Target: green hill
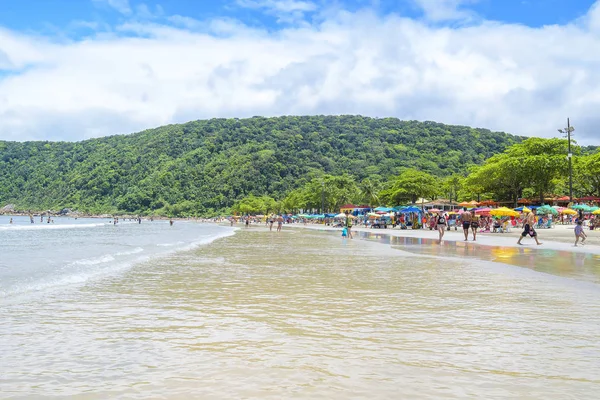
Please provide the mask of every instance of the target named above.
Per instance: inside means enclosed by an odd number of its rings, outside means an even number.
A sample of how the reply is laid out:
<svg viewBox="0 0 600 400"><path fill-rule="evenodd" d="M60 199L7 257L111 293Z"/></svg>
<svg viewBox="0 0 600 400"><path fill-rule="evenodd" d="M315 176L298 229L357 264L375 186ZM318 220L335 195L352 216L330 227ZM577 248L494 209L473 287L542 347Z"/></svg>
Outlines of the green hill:
<svg viewBox="0 0 600 400"><path fill-rule="evenodd" d="M357 116L290 116L277 118L213 119L160 127L133 134L92 139L80 142L0 142L0 204L14 203L20 209L56 209L67 207L89 212L147 212L176 204L200 214L212 213L229 208L236 200L248 195L268 195L279 198L317 174L325 173L335 175L347 173L359 180L368 177L386 179L409 166L440 176L466 172L468 165L477 164L523 139L509 134L430 122L403 121L393 118L380 119Z"/></svg>

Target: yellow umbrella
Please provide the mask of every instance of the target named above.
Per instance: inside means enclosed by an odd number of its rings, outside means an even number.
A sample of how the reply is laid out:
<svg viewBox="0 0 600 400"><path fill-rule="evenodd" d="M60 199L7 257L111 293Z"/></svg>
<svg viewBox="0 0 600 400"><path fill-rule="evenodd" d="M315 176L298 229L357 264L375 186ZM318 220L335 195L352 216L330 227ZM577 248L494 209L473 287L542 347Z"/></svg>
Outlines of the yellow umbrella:
<svg viewBox="0 0 600 400"><path fill-rule="evenodd" d="M530 213L532 212L531 209L530 209L525 206L524 205L522 212L525 213Z"/></svg>
<svg viewBox="0 0 600 400"><path fill-rule="evenodd" d="M571 215L575 215L578 214L577 211L570 209L565 209L560 211L561 214Z"/></svg>
<svg viewBox="0 0 600 400"><path fill-rule="evenodd" d="M495 216L502 216L500 217L508 216L512 216L517 217L521 214L518 212L513 210L506 207L499 207L501 208L493 209L490 211L490 215Z"/></svg>
<svg viewBox="0 0 600 400"><path fill-rule="evenodd" d="M593 212L591 213L595 215L600 215L600 209L597 210Z"/></svg>

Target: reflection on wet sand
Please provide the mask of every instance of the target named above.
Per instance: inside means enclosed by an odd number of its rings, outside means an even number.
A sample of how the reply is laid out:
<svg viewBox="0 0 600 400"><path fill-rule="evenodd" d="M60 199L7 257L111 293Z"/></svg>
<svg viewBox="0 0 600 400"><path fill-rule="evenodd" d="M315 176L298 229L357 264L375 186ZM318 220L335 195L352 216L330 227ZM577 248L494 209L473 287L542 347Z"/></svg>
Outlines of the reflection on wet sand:
<svg viewBox="0 0 600 400"><path fill-rule="evenodd" d="M540 248L493 246L478 245L472 242L452 241L445 241L439 244L437 240L408 237L400 237L368 232L356 232L360 238L381 243L386 243L412 253L445 257L459 257L498 262L533 269L537 271L596 283L600 283L600 255L562 251Z"/></svg>

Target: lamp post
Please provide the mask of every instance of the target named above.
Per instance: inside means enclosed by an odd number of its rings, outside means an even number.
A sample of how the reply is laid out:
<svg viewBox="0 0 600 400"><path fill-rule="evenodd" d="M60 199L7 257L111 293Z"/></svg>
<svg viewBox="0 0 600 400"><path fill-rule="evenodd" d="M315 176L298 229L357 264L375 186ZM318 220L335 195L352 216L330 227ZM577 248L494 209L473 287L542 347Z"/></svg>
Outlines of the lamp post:
<svg viewBox="0 0 600 400"><path fill-rule="evenodd" d="M324 214L324 202L325 198L324 191L325 184L322 180L321 184L322 184L321 202L321 213Z"/></svg>
<svg viewBox="0 0 600 400"><path fill-rule="evenodd" d="M570 120L571 119L567 118L567 128L557 130L562 134L566 134L568 139L568 153L567 157L569 162L569 193L570 203L574 202L573 201L573 197L572 176L572 159L573 155L571 151L571 133L575 130L574 127L570 126Z"/></svg>

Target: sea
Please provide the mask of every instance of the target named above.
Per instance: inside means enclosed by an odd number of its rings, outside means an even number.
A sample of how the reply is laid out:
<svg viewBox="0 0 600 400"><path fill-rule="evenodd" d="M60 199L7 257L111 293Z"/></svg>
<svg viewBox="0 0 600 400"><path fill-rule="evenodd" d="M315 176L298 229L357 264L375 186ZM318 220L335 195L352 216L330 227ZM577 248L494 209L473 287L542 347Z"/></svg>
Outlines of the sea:
<svg viewBox="0 0 600 400"><path fill-rule="evenodd" d="M449 244L442 250L434 242L392 239L379 235L359 234L352 240L340 238L339 234L286 227L280 233L263 226L232 226L182 221L121 221L115 226L110 219L57 218L49 224L20 217L0 217L0 399L516 399L597 399L600 387L600 272L591 258L567 267L561 256L529 251L517 255L501 249L482 253Z"/></svg>

